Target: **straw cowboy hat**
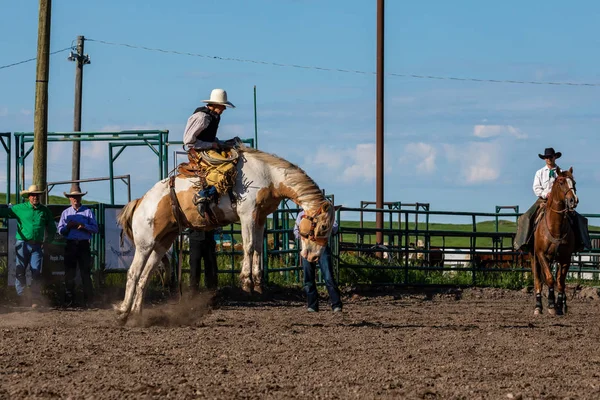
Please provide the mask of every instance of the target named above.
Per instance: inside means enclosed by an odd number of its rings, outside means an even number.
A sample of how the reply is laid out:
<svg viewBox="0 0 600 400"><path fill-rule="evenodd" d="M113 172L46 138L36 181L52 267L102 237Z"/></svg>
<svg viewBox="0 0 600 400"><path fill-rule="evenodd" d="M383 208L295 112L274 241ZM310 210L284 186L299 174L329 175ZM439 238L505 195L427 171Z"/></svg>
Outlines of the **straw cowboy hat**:
<svg viewBox="0 0 600 400"><path fill-rule="evenodd" d="M81 190L78 184L74 183L71 185L71 189L69 193L63 192L66 197L69 198L67 197L83 196L87 194L87 192L81 192Z"/></svg>
<svg viewBox="0 0 600 400"><path fill-rule="evenodd" d="M235 108L235 107L232 103L227 100L227 93L225 90L217 88L218 89L213 89L211 92L210 99L206 100L203 100L204 103L210 104L214 104L223 105L227 107Z"/></svg>
<svg viewBox="0 0 600 400"><path fill-rule="evenodd" d="M541 159L545 159L553 156L557 159L561 157L562 153L560 152L554 152L556 151L552 148L545 148L543 156L542 154L538 154L538 155Z"/></svg>
<svg viewBox="0 0 600 400"><path fill-rule="evenodd" d="M39 189L37 185L30 185L28 189L26 190L22 190L20 193L21 196L27 198L25 197L29 197L30 194L42 194L46 192L44 191Z"/></svg>

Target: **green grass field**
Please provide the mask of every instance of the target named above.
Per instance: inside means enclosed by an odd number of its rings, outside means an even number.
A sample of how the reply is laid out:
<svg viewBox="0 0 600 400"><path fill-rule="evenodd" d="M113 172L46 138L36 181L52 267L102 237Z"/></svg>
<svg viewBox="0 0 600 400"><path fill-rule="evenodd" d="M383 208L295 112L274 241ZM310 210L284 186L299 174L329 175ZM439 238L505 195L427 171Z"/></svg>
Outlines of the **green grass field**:
<svg viewBox="0 0 600 400"><path fill-rule="evenodd" d="M431 284L491 286L515 289L531 285L530 274L519 271L506 271L498 272L478 271L474 279L473 271L445 271L410 269L397 269L377 268L383 265L379 259L372 257L357 257L343 252L340 257L343 264L355 264L370 265L370 268L339 268L340 285L369 284ZM483 236L476 239L476 246L480 248L488 248L493 246L491 235L497 232L513 233L517 230L515 221L499 220L497 227L495 221L487 220L474 224L429 223L431 246L449 248L467 248L471 246L471 239L465 235L473 231ZM269 257L268 263L270 284L292 286L301 284L301 274L297 265L295 255L280 256L275 255ZM218 255L219 269L223 272L219 276L219 286L237 285L242 256L238 254L232 258L228 255ZM341 235L337 239L345 243L358 243L360 238L358 233L344 231L360 228L360 221L344 221L340 223ZM389 242L391 234L394 244L404 243L403 233L406 228L404 224L385 222L384 241ZM375 245L375 222L367 221L363 223L362 243ZM125 274L107 274L103 279L105 286L123 287L126 278ZM69 200L63 196L50 196L50 204L69 204ZM6 274L6 265L0 259L0 287ZM502 247L509 250L513 242L509 237L502 240ZM600 234L600 227L590 225L590 233ZM157 289L162 285L160 279L154 278L152 286ZM242 241L240 233L234 233L233 238L238 244ZM424 231L427 227L423 221L418 224L419 230ZM417 238L413 232L409 236L409 242L416 242ZM408 228L409 232L415 230L415 223L409 223ZM289 218L288 225L292 229L296 220ZM0 203L6 203L6 196L0 193ZM271 232L268 236L271 243L275 235ZM269 218L267 225L272 228L273 220ZM598 280L585 282L587 284L598 284ZM183 279L185 285L189 279L185 273ZM422 239L426 232L420 232L418 238ZM224 227L224 233L230 233L229 227ZM187 256L184 260L184 269L187 269ZM239 231L240 227L237 223L233 229ZM284 237L281 233L280 240L284 242ZM287 239L293 239L291 232ZM485 237L485 233L489 233L491 237ZM10 198L14 203L14 195Z"/></svg>

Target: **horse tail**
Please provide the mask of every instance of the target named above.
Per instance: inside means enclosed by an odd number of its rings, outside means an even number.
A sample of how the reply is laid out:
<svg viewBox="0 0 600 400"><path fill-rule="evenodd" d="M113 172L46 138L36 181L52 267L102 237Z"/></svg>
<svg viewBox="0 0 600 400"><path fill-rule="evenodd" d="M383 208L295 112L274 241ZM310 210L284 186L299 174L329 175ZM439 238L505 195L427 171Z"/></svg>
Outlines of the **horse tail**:
<svg viewBox="0 0 600 400"><path fill-rule="evenodd" d="M131 221L134 213L142 198L130 201L119 213L117 217L117 222L122 228L120 237L121 241L121 246L123 243L123 235L127 236L127 237L133 241L133 234Z"/></svg>

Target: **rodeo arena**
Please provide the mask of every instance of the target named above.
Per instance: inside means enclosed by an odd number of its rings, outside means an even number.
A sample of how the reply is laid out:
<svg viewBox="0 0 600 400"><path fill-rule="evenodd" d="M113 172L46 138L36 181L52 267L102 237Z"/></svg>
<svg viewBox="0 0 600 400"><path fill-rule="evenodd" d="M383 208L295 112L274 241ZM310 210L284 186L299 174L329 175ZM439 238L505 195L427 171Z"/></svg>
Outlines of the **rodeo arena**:
<svg viewBox="0 0 600 400"><path fill-rule="evenodd" d="M444 198L414 199L408 189L402 199L383 201L383 187L374 195L366 192L358 205L341 204L333 193L297 165L258 147L257 135L215 139L222 111L233 107L224 89L214 89L189 119L185 134L164 129L51 132L37 115L46 115L47 78L37 75L35 131L22 132L0 125L0 152L6 160L0 206L0 399L44 398L97 399L147 398L256 399L600 399L600 214L577 213L577 204L594 200L577 196L576 169L563 170L550 164L561 156L558 147L545 149L538 157L548 162L550 187L529 212L516 204L498 204L488 212L442 211ZM72 144L74 166L82 142L105 148L109 163L106 175L85 178L65 173L63 180L46 181L46 171L55 168L48 156L59 142ZM145 166L145 173L156 177L156 183L141 196L132 196L140 186L116 160L136 158L143 151L152 153L156 163ZM378 52L377 89L377 140L383 140L383 55ZM69 56L81 73L88 60L81 35ZM108 202L97 202L85 190L99 181L109 187ZM48 37L40 37L37 62L48 62ZM76 127L81 125L81 98L76 98Z"/></svg>

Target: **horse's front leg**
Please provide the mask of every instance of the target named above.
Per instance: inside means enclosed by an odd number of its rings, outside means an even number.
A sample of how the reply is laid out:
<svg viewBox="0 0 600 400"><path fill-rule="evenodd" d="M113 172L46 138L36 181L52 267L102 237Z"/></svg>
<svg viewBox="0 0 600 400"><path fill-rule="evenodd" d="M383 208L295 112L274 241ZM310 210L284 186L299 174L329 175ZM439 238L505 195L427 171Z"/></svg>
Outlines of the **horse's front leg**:
<svg viewBox="0 0 600 400"><path fill-rule="evenodd" d="M570 257L562 257L559 261L559 267L557 273L557 280L556 284L558 293L557 297L556 306L556 311L557 315L567 314L567 300L565 290L566 292L566 278L570 265Z"/></svg>
<svg viewBox="0 0 600 400"><path fill-rule="evenodd" d="M252 278L254 287L254 291L260 294L264 293L263 292L263 270L261 261L262 257L263 247L264 225L260 224L262 225L255 227L254 232L253 231L254 237L253 242L255 245L252 254Z"/></svg>
<svg viewBox="0 0 600 400"><path fill-rule="evenodd" d="M548 288L548 312L551 316L556 314L555 303L555 293L554 288L555 284L555 280L551 270L551 264L549 260L544 255L538 254L538 258L540 262L542 271L544 278L546 284Z"/></svg>
<svg viewBox="0 0 600 400"><path fill-rule="evenodd" d="M253 232L255 223L249 218L241 219L241 229L243 244L243 255L242 268L239 276L241 287L244 292L251 293L253 286L250 274L251 276L254 248L254 236Z"/></svg>

